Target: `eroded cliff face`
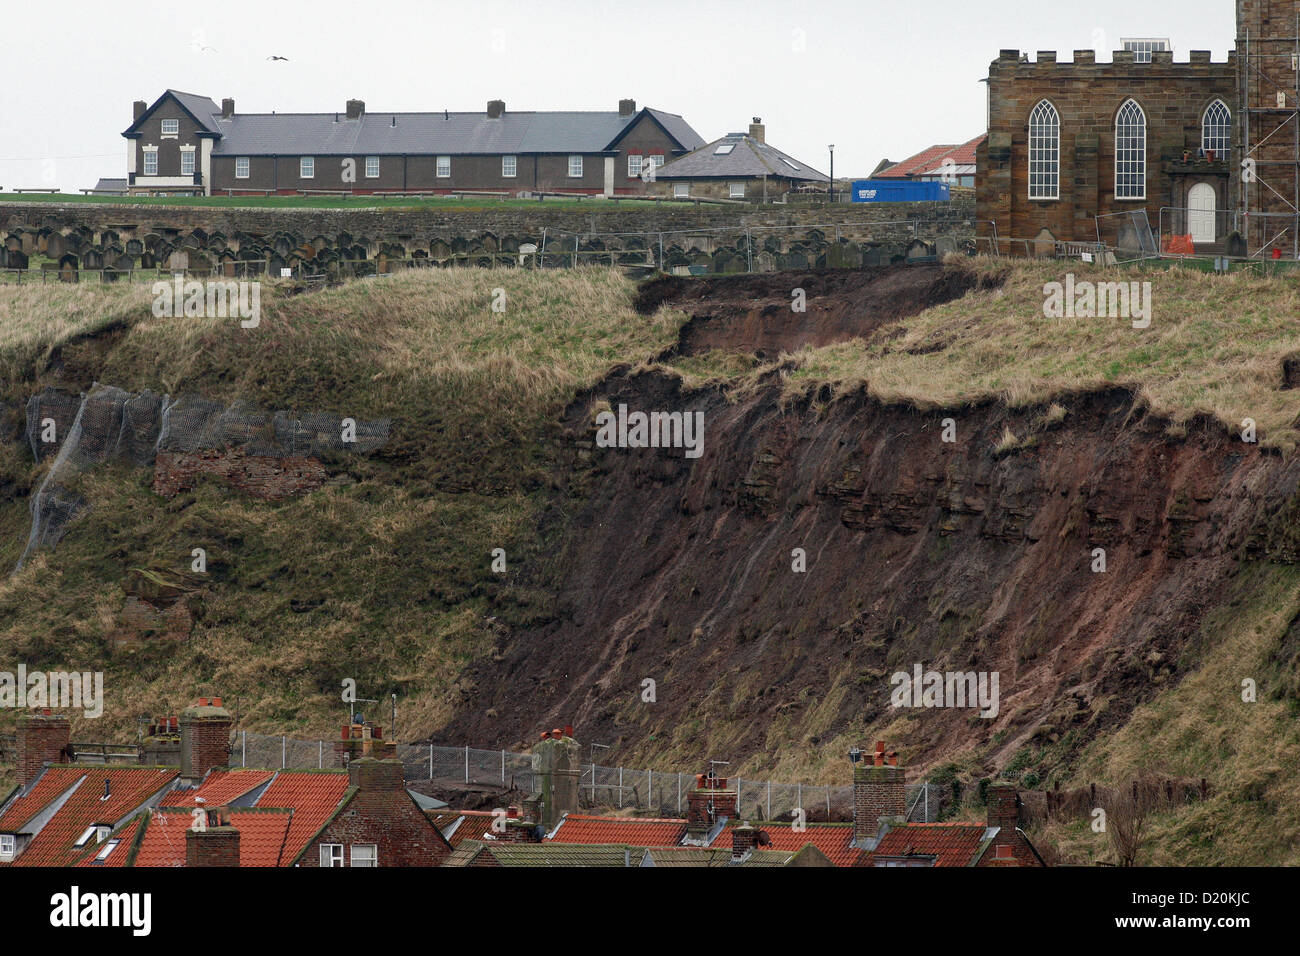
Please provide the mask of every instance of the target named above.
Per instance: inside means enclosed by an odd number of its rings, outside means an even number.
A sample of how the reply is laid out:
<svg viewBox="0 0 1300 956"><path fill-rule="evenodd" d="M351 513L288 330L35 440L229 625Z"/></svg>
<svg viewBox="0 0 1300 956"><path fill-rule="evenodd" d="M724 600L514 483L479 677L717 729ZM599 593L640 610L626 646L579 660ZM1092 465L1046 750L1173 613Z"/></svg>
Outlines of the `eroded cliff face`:
<svg viewBox="0 0 1300 956"><path fill-rule="evenodd" d="M1187 651L1243 560L1296 560L1291 528L1299 466L1244 442L1217 423L1197 422L1179 438L1122 389L1061 400L1058 407L1010 409L998 403L934 413L882 405L861 393L835 399L815 395L785 404L776 378L745 400L731 401L716 391L683 392L680 379L656 372L623 372L569 407L556 498L539 532L554 545L549 564L520 572L528 581L558 588L558 614L542 627L503 635L492 657L469 666L461 683L467 705L442 735L506 747L520 742L521 728L571 722L588 739L616 745L623 761L690 755L728 759L743 772L802 748L812 751L884 736L903 743L917 774L971 753L992 772L1026 744L1059 745L1063 760L1196 665ZM704 452L692 461L679 449L596 447L595 416L622 403L630 409L704 411ZM1000 697L996 718L968 708L892 708L892 674L923 670L997 673ZM806 555L806 571L796 572L797 548ZM645 701L647 679L655 681L654 703Z"/></svg>

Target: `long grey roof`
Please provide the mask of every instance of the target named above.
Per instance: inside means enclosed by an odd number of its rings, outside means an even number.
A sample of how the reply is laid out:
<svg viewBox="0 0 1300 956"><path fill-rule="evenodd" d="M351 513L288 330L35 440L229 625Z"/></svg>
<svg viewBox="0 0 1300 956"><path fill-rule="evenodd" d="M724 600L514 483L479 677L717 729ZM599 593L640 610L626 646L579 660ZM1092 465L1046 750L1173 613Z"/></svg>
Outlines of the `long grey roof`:
<svg viewBox="0 0 1300 956"><path fill-rule="evenodd" d="M760 142L747 134L734 133L721 138L668 163L658 170L656 178L661 180L705 178L749 178L767 176L779 176L795 180L829 182L828 176L768 144ZM731 150L719 153L719 147L732 146Z"/></svg>
<svg viewBox="0 0 1300 956"><path fill-rule="evenodd" d="M648 108L630 115L596 111L507 112L494 120L482 112L368 112L349 120L345 112L242 114L221 118L219 107L209 98L173 90L168 90L207 130L219 135L213 151L216 155L341 155L452 154L592 153L606 151L642 114L649 114L686 150L697 148L704 141L681 116Z"/></svg>

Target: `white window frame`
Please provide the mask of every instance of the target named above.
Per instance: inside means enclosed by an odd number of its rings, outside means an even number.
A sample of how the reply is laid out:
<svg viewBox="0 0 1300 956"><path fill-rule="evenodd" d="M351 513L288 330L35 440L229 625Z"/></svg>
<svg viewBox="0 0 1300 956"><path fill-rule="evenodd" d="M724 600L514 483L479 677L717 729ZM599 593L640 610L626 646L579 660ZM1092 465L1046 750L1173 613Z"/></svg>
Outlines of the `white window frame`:
<svg viewBox="0 0 1300 956"><path fill-rule="evenodd" d="M1164 38L1121 38L1121 48L1134 54L1134 63L1153 63L1153 52L1170 52L1172 48L1168 39Z"/></svg>
<svg viewBox="0 0 1300 956"><path fill-rule="evenodd" d="M161 136L165 138L177 138L179 135L179 119L161 119Z"/></svg>
<svg viewBox="0 0 1300 956"><path fill-rule="evenodd" d="M380 178L381 161L379 156L367 156L365 159L365 177L369 179ZM373 173L372 170L372 163L373 165Z"/></svg>
<svg viewBox="0 0 1300 956"><path fill-rule="evenodd" d="M661 153L651 154L652 165L656 167L662 167L665 163L665 155Z"/></svg>
<svg viewBox="0 0 1300 956"><path fill-rule="evenodd" d="M568 178L582 178L584 174L584 156L577 154L570 154L568 158Z"/></svg>
<svg viewBox="0 0 1300 956"><path fill-rule="evenodd" d="M678 182L673 184L673 194L674 198L689 198L690 194L690 184L688 183Z"/></svg>
<svg viewBox="0 0 1300 956"><path fill-rule="evenodd" d="M12 834L0 834L0 859L12 859L16 854L16 836Z"/></svg>
<svg viewBox="0 0 1300 956"><path fill-rule="evenodd" d="M629 153L627 157L627 172L628 178L637 178L641 176L642 170L644 163L644 157L640 154L633 154Z"/></svg>
<svg viewBox="0 0 1300 956"><path fill-rule="evenodd" d="M102 864L107 858L117 847L121 843L120 839L115 838L106 842L103 848L98 852L94 858L94 862Z"/></svg>
<svg viewBox="0 0 1300 956"><path fill-rule="evenodd" d="M351 867L369 867L373 868L378 866L378 849L377 844L352 844L351 851ZM358 850L365 852L369 851L369 857L363 855L361 862L358 862Z"/></svg>
<svg viewBox="0 0 1300 956"><path fill-rule="evenodd" d="M240 179L246 179L250 178L250 167L251 165L249 157L236 157L235 162L235 178Z"/></svg>
<svg viewBox="0 0 1300 956"><path fill-rule="evenodd" d="M314 179L314 156L300 156L300 164L299 179Z"/></svg>
<svg viewBox="0 0 1300 956"><path fill-rule="evenodd" d="M193 176L196 169L196 157L194 147L186 148L182 147L180 155L181 157L181 165L180 167L182 176Z"/></svg>
<svg viewBox="0 0 1300 956"><path fill-rule="evenodd" d="M1028 200L1050 201L1060 200L1060 114L1050 100L1043 99L1036 104L1030 115L1027 153L1028 173Z"/></svg>
<svg viewBox="0 0 1300 956"><path fill-rule="evenodd" d="M344 865L344 844L320 844L320 866L323 868L342 868Z"/></svg>
<svg viewBox="0 0 1300 956"><path fill-rule="evenodd" d="M143 175L148 176L158 176L158 148L155 146L143 146Z"/></svg>
<svg viewBox="0 0 1300 956"><path fill-rule="evenodd" d="M91 838L97 835L99 829L97 825L91 825L86 828L73 846L78 848L86 846L90 842Z"/></svg>
<svg viewBox="0 0 1300 956"><path fill-rule="evenodd" d="M448 155L441 155L436 157L436 178L450 178L452 174L451 171L451 157Z"/></svg>
<svg viewBox="0 0 1300 956"><path fill-rule="evenodd" d="M502 178L516 178L518 167L517 156L513 155L502 155L502 170L501 172Z"/></svg>
<svg viewBox="0 0 1300 956"><path fill-rule="evenodd" d="M1115 125L1115 148L1114 163L1115 169L1114 198L1119 201L1145 201L1147 197L1146 185L1147 169L1147 121L1146 114L1134 98L1126 99L1116 114Z"/></svg>
<svg viewBox="0 0 1300 956"><path fill-rule="evenodd" d="M1216 160L1221 159L1226 160L1230 154L1231 146L1232 117L1230 109L1222 99L1217 99L1208 105L1202 116L1202 128L1201 149L1207 153L1212 149L1216 154Z"/></svg>
<svg viewBox="0 0 1300 956"><path fill-rule="evenodd" d="M728 182L729 198L736 199L738 198L743 199L746 193L745 183L741 182Z"/></svg>

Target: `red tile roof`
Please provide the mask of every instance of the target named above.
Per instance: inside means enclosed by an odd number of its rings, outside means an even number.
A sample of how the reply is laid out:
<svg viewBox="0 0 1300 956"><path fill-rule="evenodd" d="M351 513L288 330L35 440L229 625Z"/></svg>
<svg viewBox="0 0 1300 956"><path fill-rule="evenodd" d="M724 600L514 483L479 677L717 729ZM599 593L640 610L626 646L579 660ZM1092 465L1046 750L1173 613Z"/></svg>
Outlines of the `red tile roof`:
<svg viewBox="0 0 1300 956"><path fill-rule="evenodd" d="M294 811L284 847L283 859L287 861L296 858L335 811L349 786L349 778L346 771L307 771L281 770L256 803L257 808L288 808Z"/></svg>
<svg viewBox="0 0 1300 956"><path fill-rule="evenodd" d="M139 827L146 818L148 823L133 865L141 867L184 867L186 859L186 831L191 825L190 811L186 808L164 807L147 816L140 815L112 837L122 841L103 862L95 863L95 852L88 853L78 866L126 866ZM240 867L272 867L282 864L285 843L293 815L293 810L276 808L271 810L237 809L231 811L231 825L240 831Z"/></svg>
<svg viewBox="0 0 1300 956"><path fill-rule="evenodd" d="M917 824L894 825L885 835L872 853L866 855L859 865L872 866L878 857L936 857L935 866L952 867L970 866L974 861L977 852L983 844L986 828L983 824L947 823Z"/></svg>
<svg viewBox="0 0 1300 956"><path fill-rule="evenodd" d="M72 792L11 865L20 866L52 866L71 865L85 850L74 845L88 827L96 824L115 825L143 806L173 782L178 775L178 769L67 765L48 767L32 792L16 800L0 820L0 831L20 831L34 815L72 787ZM105 779L109 784L109 797L103 800Z"/></svg>
<svg viewBox="0 0 1300 956"><path fill-rule="evenodd" d="M213 769L196 789L177 789L166 794L159 805L191 808L197 805L196 798L201 798L210 809L225 805L272 779L276 772L269 770L235 769Z"/></svg>
<svg viewBox="0 0 1300 956"><path fill-rule="evenodd" d="M492 811L451 811L451 819L434 821L454 849L466 840L483 840L490 829L493 821ZM448 831L457 818L460 821L448 835ZM441 815L446 815L449 811L437 811Z"/></svg>
<svg viewBox="0 0 1300 956"><path fill-rule="evenodd" d="M836 867L851 867L858 863L864 852L852 845L854 826L849 823L809 823L804 832L795 832L789 823L753 823L754 827L768 833L771 843L758 849L785 851L796 851L808 844L814 844ZM711 848L722 848L730 850L732 846L732 823L711 844Z"/></svg>
<svg viewBox="0 0 1300 956"><path fill-rule="evenodd" d="M976 165L976 148L985 139L987 134L982 134L963 144L935 145L886 169L875 174L875 179L904 178L934 170L941 166L946 158L950 158L955 165Z"/></svg>
<svg viewBox="0 0 1300 956"><path fill-rule="evenodd" d="M134 817L119 830L111 834L110 838L119 841L103 861L95 861L99 853L103 848L101 844L92 844L75 865L81 867L97 865L124 866L140 828L147 818L143 813Z"/></svg>
<svg viewBox="0 0 1300 956"><path fill-rule="evenodd" d="M686 832L686 821L682 819L619 817L571 814L566 815L549 842L592 845L597 844L623 844L642 847L673 847L680 843Z"/></svg>

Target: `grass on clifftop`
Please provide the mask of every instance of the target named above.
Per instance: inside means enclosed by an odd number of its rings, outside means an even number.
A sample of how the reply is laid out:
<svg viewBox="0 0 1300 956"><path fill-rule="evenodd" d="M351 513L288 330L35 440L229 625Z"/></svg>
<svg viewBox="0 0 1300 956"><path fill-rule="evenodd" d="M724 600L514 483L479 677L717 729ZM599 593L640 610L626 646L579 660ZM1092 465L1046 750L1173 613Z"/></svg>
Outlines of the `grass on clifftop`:
<svg viewBox="0 0 1300 956"><path fill-rule="evenodd" d="M884 401L912 403L925 408L953 408L992 397L1018 407L1105 387L1130 386L1157 413L1180 424L1200 414L1210 415L1237 431L1246 417L1256 421L1261 444L1291 449L1299 439L1300 390L1283 390L1283 361L1300 353L1300 286L1294 278L1257 276L1244 272L1224 276L1178 267L1160 271L1092 267L1079 263L984 260L950 260L949 266L986 274L1005 274L1004 285L929 310L882 331L866 344L859 340L799 352L798 368L788 373L788 390L800 392L826 381L847 392L865 384L872 395ZM1136 330L1126 318L1045 318L1044 284L1062 281L1072 271L1077 282L1151 282L1151 326Z"/></svg>

